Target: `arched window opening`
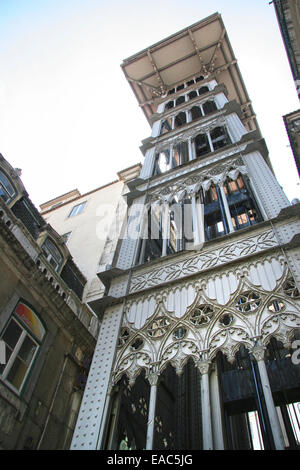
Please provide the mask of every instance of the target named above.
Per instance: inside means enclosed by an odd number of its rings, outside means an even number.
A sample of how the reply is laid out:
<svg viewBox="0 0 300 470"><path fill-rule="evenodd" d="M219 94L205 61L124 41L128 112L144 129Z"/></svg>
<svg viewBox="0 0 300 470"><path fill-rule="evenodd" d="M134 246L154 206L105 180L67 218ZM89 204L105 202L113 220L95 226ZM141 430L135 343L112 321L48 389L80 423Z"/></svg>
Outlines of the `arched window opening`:
<svg viewBox="0 0 300 470"><path fill-rule="evenodd" d="M190 100L198 96L196 91L195 90L191 91L189 94L188 92L188 96L189 100Z"/></svg>
<svg viewBox="0 0 300 470"><path fill-rule="evenodd" d="M177 99L175 103L175 106L179 106L181 104L185 102L185 96L181 96L178 98Z"/></svg>
<svg viewBox="0 0 300 470"><path fill-rule="evenodd" d="M217 110L217 107L214 101L211 100L206 102L202 105L204 114L207 115L211 113L212 113Z"/></svg>
<svg viewBox="0 0 300 470"><path fill-rule="evenodd" d="M176 92L180 91L180 90L184 89L184 84L180 84L180 85L176 87Z"/></svg>
<svg viewBox="0 0 300 470"><path fill-rule="evenodd" d="M16 192L13 186L6 175L5 176L4 172L0 171L0 197L3 199L5 203L9 203L14 197L16 194Z"/></svg>
<svg viewBox="0 0 300 470"><path fill-rule="evenodd" d="M208 138L206 134L201 134L197 135L194 141L195 145L195 149L196 157L198 158L210 152L211 150L209 144Z"/></svg>
<svg viewBox="0 0 300 470"><path fill-rule="evenodd" d="M177 128L185 124L186 124L187 120L186 117L186 113L184 112L180 112L175 118L175 124L174 122L175 128Z"/></svg>
<svg viewBox="0 0 300 470"><path fill-rule="evenodd" d="M166 133L167 133L172 130L171 121L170 119L167 119L163 121L161 126L160 135L162 135Z"/></svg>
<svg viewBox="0 0 300 470"><path fill-rule="evenodd" d="M230 140L227 132L225 127L221 126L217 127L210 133L213 146L214 150L216 150L225 146L229 144Z"/></svg>
<svg viewBox="0 0 300 470"><path fill-rule="evenodd" d="M170 89L168 92L168 95L170 95L175 93L175 88L172 88L174 89Z"/></svg>
<svg viewBox="0 0 300 470"><path fill-rule="evenodd" d="M201 95L205 94L205 93L209 92L209 88L207 86L203 86L198 90L198 94Z"/></svg>
<svg viewBox="0 0 300 470"><path fill-rule="evenodd" d="M170 101L165 105L165 109L172 109L174 106L174 101Z"/></svg>
<svg viewBox="0 0 300 470"><path fill-rule="evenodd" d="M195 106L191 109L190 113L191 111L191 117L193 121L202 117L202 112L200 107L199 106Z"/></svg>
<svg viewBox="0 0 300 470"><path fill-rule="evenodd" d="M195 81L197 82L202 81L204 80L204 76L198 76L200 77L196 77Z"/></svg>

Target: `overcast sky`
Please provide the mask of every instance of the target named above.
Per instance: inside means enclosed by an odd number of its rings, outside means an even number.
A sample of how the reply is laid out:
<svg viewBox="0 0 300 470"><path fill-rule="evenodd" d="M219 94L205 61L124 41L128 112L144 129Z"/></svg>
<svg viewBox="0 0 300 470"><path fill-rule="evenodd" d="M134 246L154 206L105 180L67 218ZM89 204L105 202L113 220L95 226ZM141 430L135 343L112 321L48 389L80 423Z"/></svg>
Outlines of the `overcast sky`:
<svg viewBox="0 0 300 470"><path fill-rule="evenodd" d="M122 0L0 0L0 153L15 167L22 169L22 179L33 202L38 205L75 188L84 193L116 179L118 171L143 160L139 147L142 140L150 135L150 128L119 66L124 59L170 35L216 12L221 13L263 135L266 141L276 175L290 200L300 196L299 180L283 122L282 116L299 108L299 103L273 7L268 0L196 0Z"/></svg>

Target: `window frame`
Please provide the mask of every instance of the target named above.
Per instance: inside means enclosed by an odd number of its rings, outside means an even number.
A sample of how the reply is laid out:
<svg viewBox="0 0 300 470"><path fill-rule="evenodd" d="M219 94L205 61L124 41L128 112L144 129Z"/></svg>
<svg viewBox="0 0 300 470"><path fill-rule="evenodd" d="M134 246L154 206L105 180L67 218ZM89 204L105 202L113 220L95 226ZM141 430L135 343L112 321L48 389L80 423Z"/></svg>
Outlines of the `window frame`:
<svg viewBox="0 0 300 470"><path fill-rule="evenodd" d="M16 196L17 195L17 191L14 185L6 173L1 167L0 170L0 190L2 190L4 195L8 196L7 197L7 199L5 199L1 196L1 192L0 194L0 198L4 201L5 204L9 204ZM11 194L5 186L6 185L10 186L13 191ZM1 176L5 177L4 178L5 184L3 182L1 179Z"/></svg>
<svg viewBox="0 0 300 470"><path fill-rule="evenodd" d="M71 211L69 213L68 218L76 216L81 214L85 208L86 206L87 201L84 201L72 207Z"/></svg>
<svg viewBox="0 0 300 470"><path fill-rule="evenodd" d="M44 324L31 306L21 299L20 299L9 317L0 334L0 338L5 344L5 348L9 347L12 351L10 356L0 373L0 381L12 391L19 396L23 393L26 384L31 373L40 350L46 336L47 331ZM42 329L41 332L41 337L39 338L22 319L18 314L17 310L20 305L25 306L33 315ZM13 368L16 363L17 359L27 366L26 370L21 380L19 387L16 387L13 383L9 381L8 377ZM13 322L22 330L14 346L12 348L3 338L11 323ZM35 345L35 349L27 364L23 357L18 356L25 341L27 337Z"/></svg>
<svg viewBox="0 0 300 470"><path fill-rule="evenodd" d="M42 252L46 259L55 271L56 272L58 272L64 261L64 257L54 241L50 238L52 237L47 236L43 242L41 246ZM58 261L56 258L53 254L51 250L47 247L47 243L49 243L53 245L54 249L57 251L60 256L60 258ZM56 264L56 266L53 265L53 260Z"/></svg>

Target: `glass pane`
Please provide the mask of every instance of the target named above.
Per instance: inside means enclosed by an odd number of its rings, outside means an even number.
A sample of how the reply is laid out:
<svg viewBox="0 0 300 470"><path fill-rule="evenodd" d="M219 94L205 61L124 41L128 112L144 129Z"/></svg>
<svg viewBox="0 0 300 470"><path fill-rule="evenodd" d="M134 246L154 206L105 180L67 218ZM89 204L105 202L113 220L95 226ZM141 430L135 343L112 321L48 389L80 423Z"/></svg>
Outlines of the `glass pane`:
<svg viewBox="0 0 300 470"><path fill-rule="evenodd" d="M0 364L0 374L2 374L7 364L12 353L12 349L7 345L5 345L5 362L4 364Z"/></svg>
<svg viewBox="0 0 300 470"><path fill-rule="evenodd" d="M8 374L7 379L15 388L20 389L21 386L25 376L28 369L28 366L17 357L14 362Z"/></svg>
<svg viewBox="0 0 300 470"><path fill-rule="evenodd" d="M48 260L53 268L56 270L58 268L58 264L51 256L49 260Z"/></svg>
<svg viewBox="0 0 300 470"><path fill-rule="evenodd" d="M69 216L71 217L72 216L76 216L74 215L80 214L85 206L86 202L84 202L80 204L76 206L75 205L71 212Z"/></svg>
<svg viewBox="0 0 300 470"><path fill-rule="evenodd" d="M29 365L31 361L37 346L31 339L29 336L26 336L25 340L24 340L20 349L18 353L18 356L25 362Z"/></svg>
<svg viewBox="0 0 300 470"><path fill-rule="evenodd" d="M248 417L249 423L252 442L253 448L253 450L264 450L264 447L262 437L261 430L259 422L258 415L257 411L253 411L248 413Z"/></svg>
<svg viewBox="0 0 300 470"><path fill-rule="evenodd" d="M20 337L22 332L22 328L13 320L11 320L2 337L2 338L8 346L9 345L13 350Z"/></svg>
<svg viewBox="0 0 300 470"><path fill-rule="evenodd" d="M12 186L6 177L1 171L0 173L0 182L1 184L10 196L13 196L14 192L15 192Z"/></svg>
<svg viewBox="0 0 300 470"><path fill-rule="evenodd" d="M0 183L0 197L6 202L8 199L8 197L6 193Z"/></svg>
<svg viewBox="0 0 300 470"><path fill-rule="evenodd" d="M51 240L47 238L44 244L43 249L47 249L44 251L48 251L58 263L60 262L62 257L57 247L53 244Z"/></svg>

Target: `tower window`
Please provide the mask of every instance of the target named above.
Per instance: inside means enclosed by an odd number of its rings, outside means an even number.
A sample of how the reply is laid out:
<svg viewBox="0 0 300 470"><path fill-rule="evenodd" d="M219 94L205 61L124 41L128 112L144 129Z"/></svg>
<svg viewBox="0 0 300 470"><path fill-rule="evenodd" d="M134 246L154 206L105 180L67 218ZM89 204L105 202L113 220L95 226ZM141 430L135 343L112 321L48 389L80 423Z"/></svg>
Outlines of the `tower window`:
<svg viewBox="0 0 300 470"><path fill-rule="evenodd" d="M200 107L198 106L194 106L191 110L191 114L192 120L195 120L200 118L201 116L202 118L202 112Z"/></svg>
<svg viewBox="0 0 300 470"><path fill-rule="evenodd" d="M170 153L168 149L157 154L156 155L154 169L153 175L158 175L165 172L166 171L170 168Z"/></svg>
<svg viewBox="0 0 300 470"><path fill-rule="evenodd" d="M174 101L170 101L165 105L165 109L170 109L174 107Z"/></svg>
<svg viewBox="0 0 300 470"><path fill-rule="evenodd" d="M209 90L210 89L206 86L201 87L198 91L199 95L201 95L207 93Z"/></svg>
<svg viewBox="0 0 300 470"><path fill-rule="evenodd" d="M187 120L186 119L186 113L184 112L182 112L178 114L175 119L175 128L179 127L185 124L186 124Z"/></svg>
<svg viewBox="0 0 300 470"><path fill-rule="evenodd" d="M176 106L178 106L183 103L185 102L185 96L181 96L178 98L177 99L175 103L176 103Z"/></svg>
<svg viewBox="0 0 300 470"><path fill-rule="evenodd" d="M195 148L196 156L197 158L210 152L211 150L209 144L208 138L206 134L201 134L197 135L194 142L195 142Z"/></svg>
<svg viewBox="0 0 300 470"><path fill-rule="evenodd" d="M187 142L180 142L179 144L174 147L173 156L174 162L173 167L176 166L180 165L188 161L188 147Z"/></svg>
<svg viewBox="0 0 300 470"><path fill-rule="evenodd" d="M261 221L262 219L259 209L257 205L247 178L244 179L241 175L235 180L227 179L224 185L225 195L226 193L229 208L232 220L232 224L235 230L238 230L255 224Z"/></svg>
<svg viewBox="0 0 300 470"><path fill-rule="evenodd" d="M217 127L210 133L213 146L214 150L221 148L229 144L230 143L228 135L225 128L222 126L218 127Z"/></svg>
<svg viewBox="0 0 300 470"><path fill-rule="evenodd" d="M211 100L206 102L202 105L203 109L205 115L209 114L217 110L217 109L216 105L214 101Z"/></svg>
<svg viewBox="0 0 300 470"><path fill-rule="evenodd" d="M189 94L188 92L188 96L189 100L190 100L198 96L196 91L194 90L195 91L191 91Z"/></svg>
<svg viewBox="0 0 300 470"><path fill-rule="evenodd" d="M209 190L204 193L204 226L205 236L206 240L210 240L224 235L228 232L225 213L223 206L219 188L213 185Z"/></svg>

